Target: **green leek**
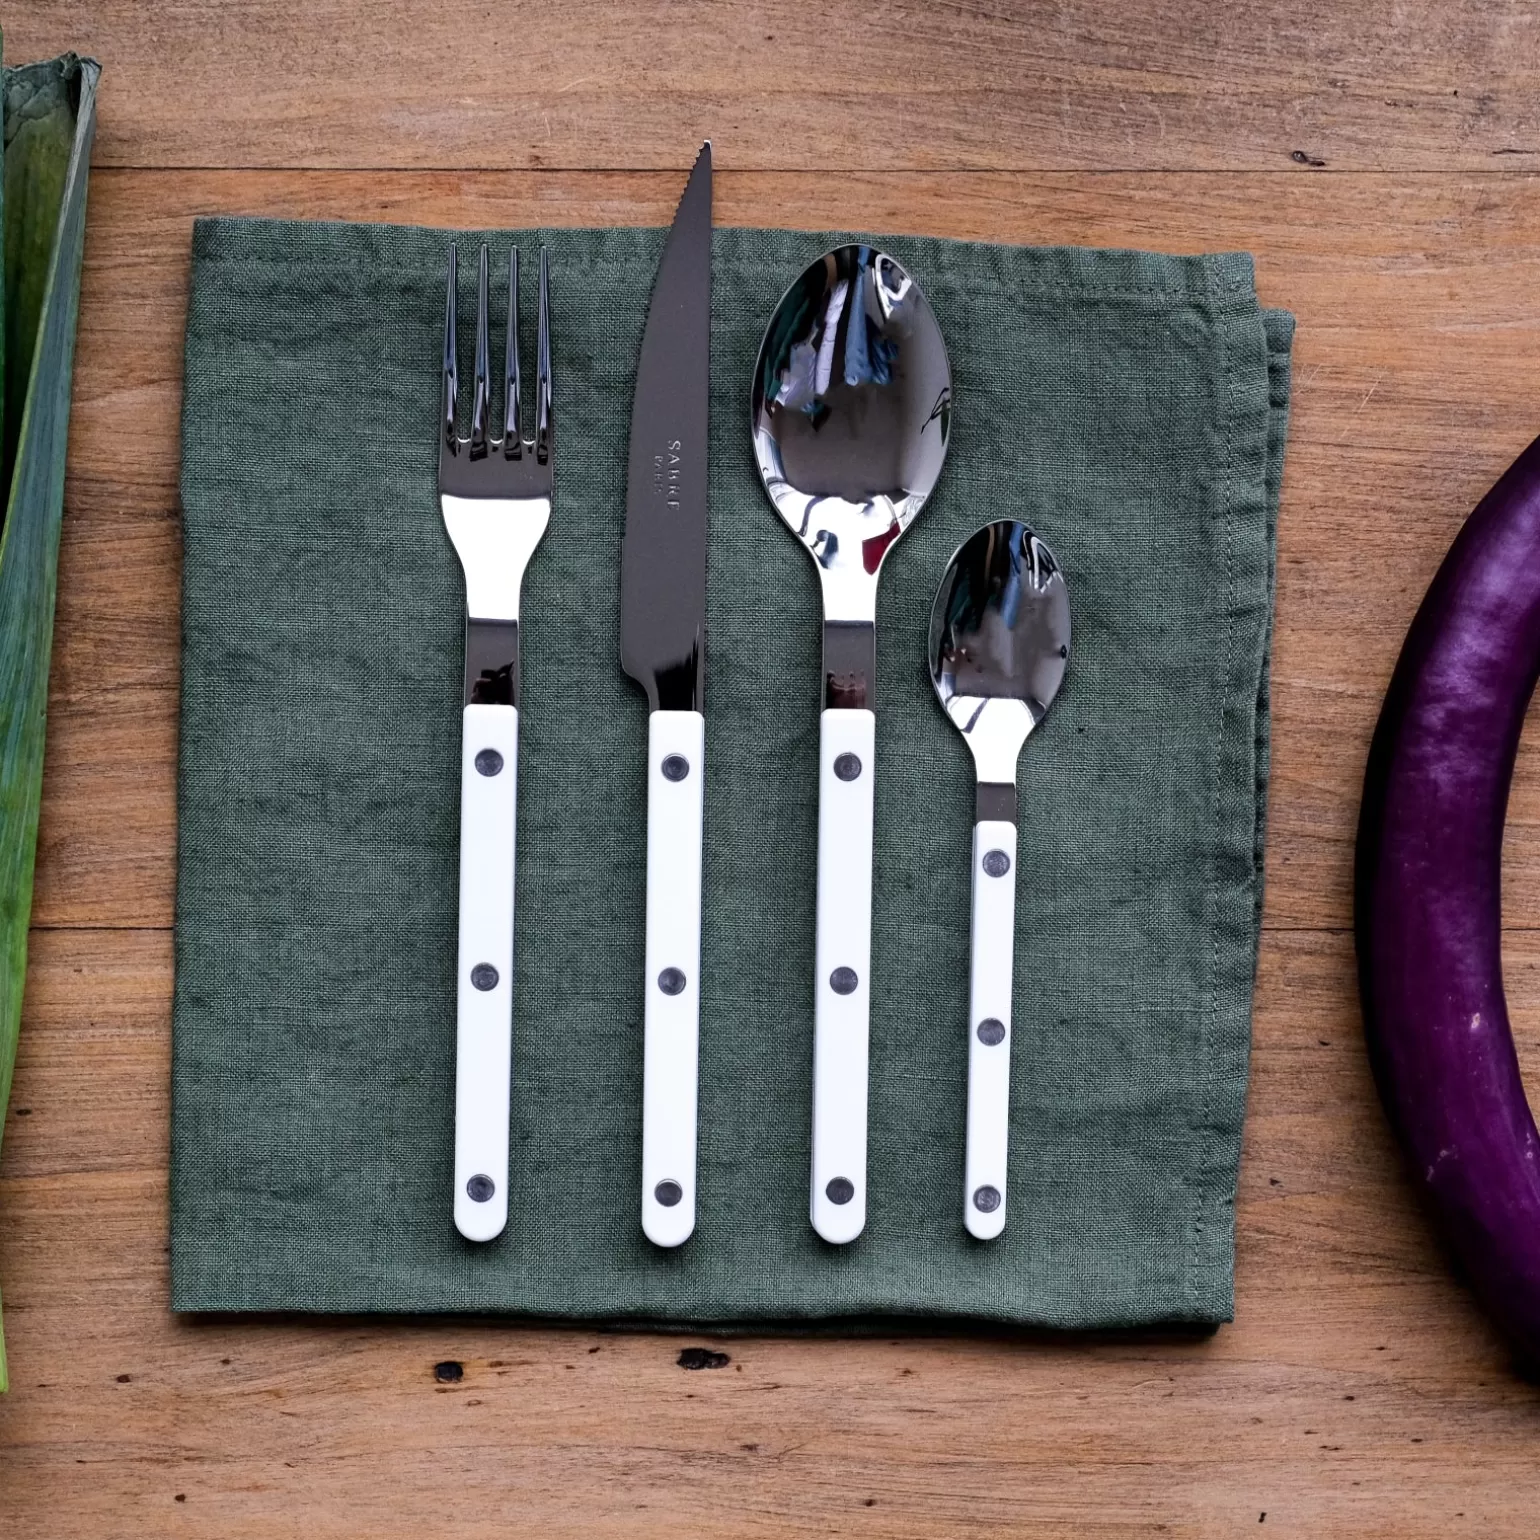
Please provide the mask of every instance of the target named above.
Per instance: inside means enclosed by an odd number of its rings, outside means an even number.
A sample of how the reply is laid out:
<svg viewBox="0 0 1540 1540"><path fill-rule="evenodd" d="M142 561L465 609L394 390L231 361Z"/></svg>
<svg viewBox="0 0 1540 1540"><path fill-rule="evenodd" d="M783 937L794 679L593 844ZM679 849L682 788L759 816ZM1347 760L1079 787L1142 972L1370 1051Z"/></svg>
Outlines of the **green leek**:
<svg viewBox="0 0 1540 1540"><path fill-rule="evenodd" d="M68 54L54 61L3 71L3 296L0 300L0 333L4 350L0 396L0 485L7 489L0 535L0 1131L4 1125L20 1023L38 820L70 388L83 242L87 176L99 65ZM3 1334L0 1334L0 1392L7 1387Z"/></svg>

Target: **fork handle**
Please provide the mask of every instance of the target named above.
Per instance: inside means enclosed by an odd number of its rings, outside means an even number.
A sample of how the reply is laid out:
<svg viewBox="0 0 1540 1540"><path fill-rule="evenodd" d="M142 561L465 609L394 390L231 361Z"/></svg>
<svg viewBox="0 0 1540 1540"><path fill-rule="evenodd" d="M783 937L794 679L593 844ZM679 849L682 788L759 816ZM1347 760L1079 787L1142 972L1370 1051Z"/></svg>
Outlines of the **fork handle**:
<svg viewBox="0 0 1540 1540"><path fill-rule="evenodd" d="M969 1050L964 1209L965 1229L979 1240L997 1237L1005 1227L1014 950L1017 831L1014 822L988 819L975 824L973 841Z"/></svg>
<svg viewBox="0 0 1540 1540"><path fill-rule="evenodd" d="M642 1180L642 1227L656 1246L676 1247L689 1237L695 1224L702 880L704 718L699 712L659 710L649 716L647 881Z"/></svg>
<svg viewBox="0 0 1540 1540"><path fill-rule="evenodd" d="M454 1219L457 1230L471 1241L490 1241L502 1231L507 1221L514 946L514 866L516 817L517 709L509 705L470 704L464 708L462 728L461 822L457 998Z"/></svg>
<svg viewBox="0 0 1540 1540"><path fill-rule="evenodd" d="M871 710L829 709L821 715L812 1145L810 1216L815 1231L826 1241L840 1245L854 1240L865 1224L873 827L875 716Z"/></svg>

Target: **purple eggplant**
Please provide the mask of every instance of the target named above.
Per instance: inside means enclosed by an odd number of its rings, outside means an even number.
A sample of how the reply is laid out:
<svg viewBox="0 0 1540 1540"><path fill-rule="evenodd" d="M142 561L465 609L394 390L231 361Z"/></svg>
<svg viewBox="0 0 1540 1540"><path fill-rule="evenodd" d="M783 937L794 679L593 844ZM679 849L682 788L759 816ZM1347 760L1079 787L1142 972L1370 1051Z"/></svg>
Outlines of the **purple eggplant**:
<svg viewBox="0 0 1540 1540"><path fill-rule="evenodd" d="M1540 443L1537 438L1471 513L1426 594L1402 648L1370 750L1358 833L1355 926L1366 1033L1379 1092L1421 1190L1483 1305L1522 1357L1540 1364L1540 1138L1524 1092L1507 1012L1501 969L1500 859L1510 782L1528 702L1540 673Z"/></svg>

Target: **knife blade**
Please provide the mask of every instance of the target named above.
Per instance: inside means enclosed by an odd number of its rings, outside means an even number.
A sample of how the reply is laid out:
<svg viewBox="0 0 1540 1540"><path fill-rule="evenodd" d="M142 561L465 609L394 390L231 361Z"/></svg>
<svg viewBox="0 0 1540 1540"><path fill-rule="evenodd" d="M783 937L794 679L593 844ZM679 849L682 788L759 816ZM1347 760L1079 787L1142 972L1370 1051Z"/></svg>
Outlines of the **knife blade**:
<svg viewBox="0 0 1540 1540"><path fill-rule="evenodd" d="M678 1246L693 1232L696 1210L696 1133L704 754L704 704L712 162L710 141L703 146L683 193L659 264L640 352L631 423L626 518L621 567L620 628L622 668L644 689L649 709L646 940L641 1218L644 1232L657 1246Z"/></svg>

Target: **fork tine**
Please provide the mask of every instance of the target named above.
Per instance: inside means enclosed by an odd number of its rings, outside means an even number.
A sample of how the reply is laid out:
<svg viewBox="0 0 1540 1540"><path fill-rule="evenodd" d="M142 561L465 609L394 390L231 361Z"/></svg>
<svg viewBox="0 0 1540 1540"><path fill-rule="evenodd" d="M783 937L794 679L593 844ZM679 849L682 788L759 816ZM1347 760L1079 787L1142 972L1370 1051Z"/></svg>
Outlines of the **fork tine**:
<svg viewBox="0 0 1540 1540"><path fill-rule="evenodd" d="M545 464L550 459L552 435L552 397L548 265L548 252L542 246L540 259L536 400L535 446L538 463Z"/></svg>
<svg viewBox="0 0 1540 1540"><path fill-rule="evenodd" d="M488 291L488 249L483 243L480 253L478 279L478 303L470 445L471 456L476 459L485 455L487 447L490 405Z"/></svg>
<svg viewBox="0 0 1540 1540"><path fill-rule="evenodd" d="M505 375L504 456L513 459L521 459L523 447L520 391L521 387L518 322L519 252L515 245L510 251L508 293Z"/></svg>
<svg viewBox="0 0 1540 1540"><path fill-rule="evenodd" d="M458 399L457 348L457 243L451 242L449 253L443 367L442 422L445 446L452 454L458 450L456 423Z"/></svg>

